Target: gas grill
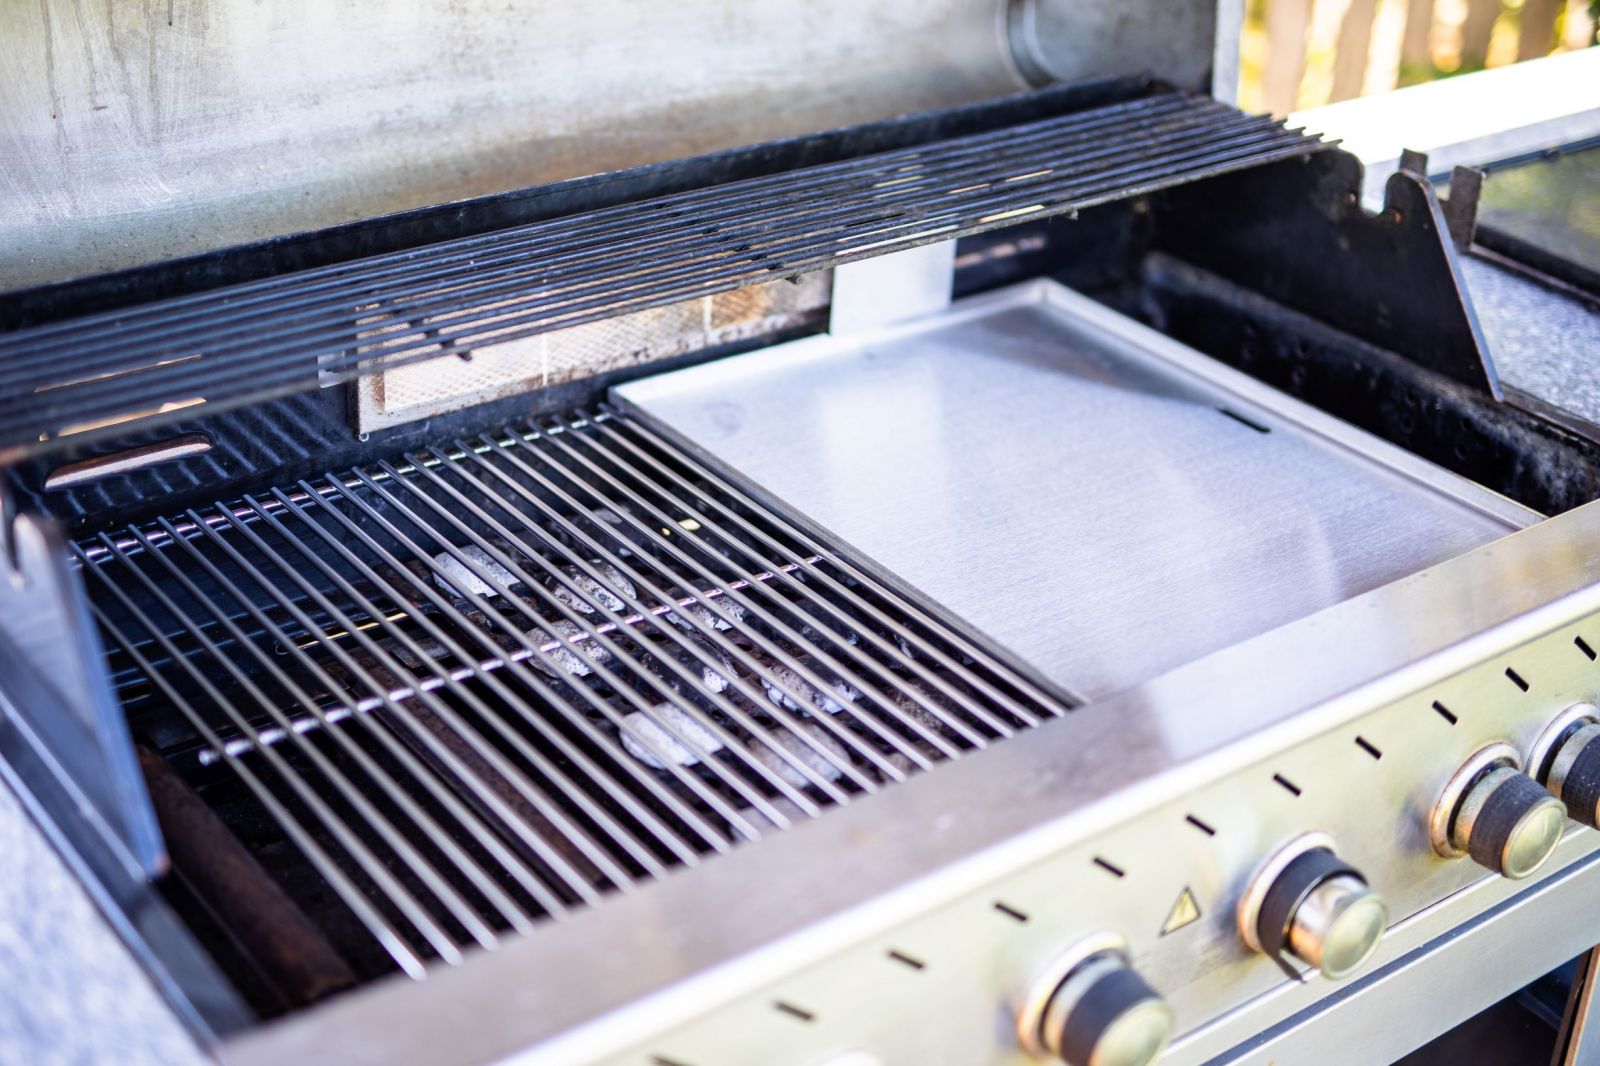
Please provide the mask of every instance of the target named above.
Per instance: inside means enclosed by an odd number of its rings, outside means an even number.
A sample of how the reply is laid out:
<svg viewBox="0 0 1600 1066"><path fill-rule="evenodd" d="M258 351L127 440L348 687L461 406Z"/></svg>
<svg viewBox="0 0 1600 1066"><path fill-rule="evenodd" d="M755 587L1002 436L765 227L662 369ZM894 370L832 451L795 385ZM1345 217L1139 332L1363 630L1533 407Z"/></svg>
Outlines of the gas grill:
<svg viewBox="0 0 1600 1066"><path fill-rule="evenodd" d="M836 11L820 33L843 48L801 131L740 113L732 127L788 133L615 169L302 231L281 220L249 243L134 258L0 294L0 522L11 581L0 582L0 745L8 777L202 1051L232 1062L585 1062L650 1066L1391 1061L1600 942L1599 842L1600 434L1582 413L1503 385L1465 278L1495 269L1597 319L1588 277L1497 236L1490 173L1457 170L1442 197L1423 157L1407 156L1369 212L1360 163L1335 144L1213 98L1205 70L1230 70L1229 14L1203 2L1114 33L1089 4L935 4L896 47L921 47L962 25L970 80L922 109L892 118L867 108L859 31L881 15ZM720 114L728 87L710 75L685 113ZM762 14L734 37L781 59ZM1116 42L1103 58L1082 47L1085 26Z"/></svg>

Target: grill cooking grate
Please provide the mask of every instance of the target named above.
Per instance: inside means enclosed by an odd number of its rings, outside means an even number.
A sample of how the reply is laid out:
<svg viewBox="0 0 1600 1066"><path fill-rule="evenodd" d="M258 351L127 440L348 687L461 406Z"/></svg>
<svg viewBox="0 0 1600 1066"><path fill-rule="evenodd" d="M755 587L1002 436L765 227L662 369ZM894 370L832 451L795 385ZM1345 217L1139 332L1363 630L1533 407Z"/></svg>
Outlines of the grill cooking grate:
<svg viewBox="0 0 1600 1066"><path fill-rule="evenodd" d="M417 975L483 945L791 824L1061 713L1065 705L935 616L821 545L625 415L607 409L483 436L87 539L74 546L128 714L188 777L246 797L324 895L331 894L382 966Z"/></svg>
<svg viewBox="0 0 1600 1066"><path fill-rule="evenodd" d="M33 449L55 438L107 429L122 422L280 395L402 364L733 289L901 249L1083 208L1327 147L1266 117L1253 117L1206 98L1163 90L1139 98L982 133L674 194L36 327L0 336L0 451Z"/></svg>

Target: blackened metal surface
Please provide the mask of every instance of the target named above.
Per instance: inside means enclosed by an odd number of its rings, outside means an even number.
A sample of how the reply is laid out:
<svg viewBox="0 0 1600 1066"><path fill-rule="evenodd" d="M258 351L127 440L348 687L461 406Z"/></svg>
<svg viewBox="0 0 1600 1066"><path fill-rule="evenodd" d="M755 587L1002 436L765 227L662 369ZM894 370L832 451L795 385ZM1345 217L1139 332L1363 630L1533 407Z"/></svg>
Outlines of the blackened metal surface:
<svg viewBox="0 0 1600 1066"><path fill-rule="evenodd" d="M285 1006L300 1006L351 986L356 978L309 919L270 878L255 859L218 817L157 753L142 746L138 750L139 764L171 851L175 871L222 924L264 976Z"/></svg>
<svg viewBox="0 0 1600 1066"><path fill-rule="evenodd" d="M1158 254L1146 261L1144 314L1160 329L1207 354L1544 514L1560 513L1600 497L1600 447L1545 420L1493 399L1397 355L1192 265Z"/></svg>
<svg viewBox="0 0 1600 1066"><path fill-rule="evenodd" d="M1124 285L1138 276L1139 263L1149 239L1151 215L1147 198L1137 198L1082 211L1071 219L1061 217L1022 224L960 240L957 244L952 297L958 299L1036 277L1051 277L1079 291L1092 291Z"/></svg>
<svg viewBox="0 0 1600 1066"><path fill-rule="evenodd" d="M1047 217L1277 160L1319 152L1322 143L1202 97L1161 90L1135 99L951 140L711 187L395 254L0 335L0 455L12 459L49 448L62 438L104 436L201 406L215 410L444 355L468 356L473 348L1004 226L1018 217Z"/></svg>
<svg viewBox="0 0 1600 1066"><path fill-rule="evenodd" d="M1390 176L1385 211L1371 216L1360 206L1361 165L1353 156L1331 151L1173 191L1155 200L1161 249L1359 338L1384 347L1489 396L1498 396L1498 385L1460 275L1438 203L1426 179L1401 170Z"/></svg>

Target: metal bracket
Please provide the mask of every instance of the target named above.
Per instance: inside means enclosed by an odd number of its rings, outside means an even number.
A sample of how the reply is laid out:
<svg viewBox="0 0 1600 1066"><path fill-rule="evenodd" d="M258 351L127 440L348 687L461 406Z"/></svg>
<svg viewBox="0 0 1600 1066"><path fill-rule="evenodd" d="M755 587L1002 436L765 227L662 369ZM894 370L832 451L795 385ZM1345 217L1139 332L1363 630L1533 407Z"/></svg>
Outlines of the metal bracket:
<svg viewBox="0 0 1600 1066"><path fill-rule="evenodd" d="M22 785L39 794L65 798L68 809L52 812L65 835L101 844L135 880L151 879L165 870L166 854L122 712L107 682L100 642L81 585L69 568L64 540L56 524L30 514L15 515L6 497L0 495L0 747Z"/></svg>
<svg viewBox="0 0 1600 1066"><path fill-rule="evenodd" d="M1593 948L1579 957L1565 1012L1558 1035L1552 1066L1600 1066L1600 1024L1595 1024L1595 1011L1600 1008L1600 997L1595 996L1595 984L1600 975L1597 965L1600 960L1600 948Z"/></svg>
<svg viewBox="0 0 1600 1066"><path fill-rule="evenodd" d="M1503 395L1460 270L1448 220L1428 180L1417 172L1426 165L1415 152L1388 180L1383 211L1373 215L1361 207L1362 166L1354 156L1334 149L1289 162L1262 166L1172 190L1153 199L1158 216L1156 242L1161 249L1354 336L1380 346L1498 400Z"/></svg>
<svg viewBox="0 0 1600 1066"><path fill-rule="evenodd" d="M849 333L912 319L941 310L951 302L956 241L947 240L835 267L833 274L829 331L835 334Z"/></svg>

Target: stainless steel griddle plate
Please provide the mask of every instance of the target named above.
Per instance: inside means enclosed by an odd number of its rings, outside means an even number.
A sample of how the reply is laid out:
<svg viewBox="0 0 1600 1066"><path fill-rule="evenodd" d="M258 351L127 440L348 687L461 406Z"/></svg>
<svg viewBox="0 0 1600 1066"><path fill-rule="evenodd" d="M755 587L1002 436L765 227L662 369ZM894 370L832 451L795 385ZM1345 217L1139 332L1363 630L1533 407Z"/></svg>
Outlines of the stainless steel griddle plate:
<svg viewBox="0 0 1600 1066"><path fill-rule="evenodd" d="M847 338L826 336L627 384L617 394L1008 647L1056 681L1087 698L1109 693L1470 550L1537 519L1533 512L1321 414L1052 282L1036 282L959 304L949 312L890 330Z"/></svg>

